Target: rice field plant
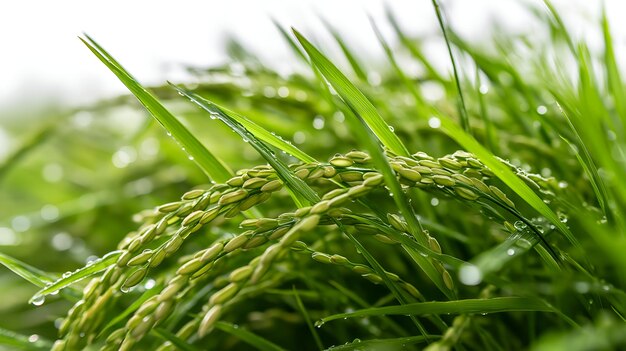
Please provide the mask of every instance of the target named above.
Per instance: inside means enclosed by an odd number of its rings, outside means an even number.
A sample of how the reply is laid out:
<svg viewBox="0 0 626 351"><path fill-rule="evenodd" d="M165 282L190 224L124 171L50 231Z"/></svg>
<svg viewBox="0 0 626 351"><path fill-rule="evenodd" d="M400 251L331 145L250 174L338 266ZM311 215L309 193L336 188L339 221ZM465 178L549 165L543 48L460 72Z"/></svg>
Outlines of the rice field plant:
<svg viewBox="0 0 626 351"><path fill-rule="evenodd" d="M45 112L0 167L0 183L5 198L0 205L1 262L0 348L32 350L491 350L605 350L626 348L626 220L623 215L626 208L626 89L606 14L596 21L603 47L593 50L585 40L573 36L553 4L529 9L546 33L499 34L480 44L463 39L446 21L438 1L433 1L433 15L439 20L439 35L431 39L446 47L451 70L439 70L423 47L425 39L408 36L390 8L386 17L395 37L385 37L372 20L372 35L386 55L381 63L362 56L331 24L322 20L335 42L313 43L308 33L275 21L276 33L293 52L294 73L279 73L233 39L227 47L233 61L218 67L186 67L194 82L165 82L160 86L145 87L95 39L85 34L79 40L127 87L130 94L80 108ZM330 47L338 48L343 57L327 55Z"/></svg>

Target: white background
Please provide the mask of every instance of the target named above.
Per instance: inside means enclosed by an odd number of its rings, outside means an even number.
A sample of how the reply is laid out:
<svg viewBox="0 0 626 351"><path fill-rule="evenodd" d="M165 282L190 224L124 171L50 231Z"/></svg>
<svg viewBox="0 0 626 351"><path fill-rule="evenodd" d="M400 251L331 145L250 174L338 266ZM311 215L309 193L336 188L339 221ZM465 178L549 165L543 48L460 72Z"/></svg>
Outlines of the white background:
<svg viewBox="0 0 626 351"><path fill-rule="evenodd" d="M294 26L308 36L327 42L325 32L318 19L319 14L334 24L354 48L368 55L381 54L366 15L371 15L389 38L393 40L384 16L384 3L390 4L408 33L434 34L438 29L430 0L309 0L289 1L285 0L173 1L120 0L98 1L73 0L41 1L1 1L0 6L0 111L26 104L31 105L54 101L59 102L84 103L125 91L116 79L77 39L84 31L94 38L143 83L152 84L183 78L171 63L209 65L224 62L224 34L232 33L268 61L277 63L296 61L270 21L273 16L285 27ZM513 31L525 31L529 25L529 17L522 4L541 4L541 1L485 0L443 0L451 25L468 38L486 38L491 27L489 23L494 19ZM593 21L599 17L602 2L598 1L554 0L555 4L574 32L584 35L599 28ZM626 29L622 18L626 11L626 1L605 0L618 46L623 46Z"/></svg>

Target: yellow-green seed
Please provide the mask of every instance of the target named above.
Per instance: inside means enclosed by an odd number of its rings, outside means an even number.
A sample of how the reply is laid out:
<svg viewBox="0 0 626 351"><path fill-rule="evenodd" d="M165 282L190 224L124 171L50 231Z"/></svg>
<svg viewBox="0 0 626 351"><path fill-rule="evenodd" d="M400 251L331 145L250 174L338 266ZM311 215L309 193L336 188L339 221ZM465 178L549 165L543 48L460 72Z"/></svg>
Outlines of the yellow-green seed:
<svg viewBox="0 0 626 351"><path fill-rule="evenodd" d="M490 193L489 187L484 183L480 180L475 178L470 178L472 185L483 193L488 194Z"/></svg>
<svg viewBox="0 0 626 351"><path fill-rule="evenodd" d="M172 253L178 250L184 241L181 235L176 234L168 241L163 250L168 254Z"/></svg>
<svg viewBox="0 0 626 351"><path fill-rule="evenodd" d="M384 179L383 175L378 173L372 172L368 172L363 175L363 180L364 178L363 185L366 186L371 187L375 187L383 183Z"/></svg>
<svg viewBox="0 0 626 351"><path fill-rule="evenodd" d="M415 153L412 156L417 159L422 160L433 160L434 158L424 152L420 151Z"/></svg>
<svg viewBox="0 0 626 351"><path fill-rule="evenodd" d="M118 267L122 267L126 266L128 262L132 259L133 255L130 251L125 251L118 259L116 263Z"/></svg>
<svg viewBox="0 0 626 351"><path fill-rule="evenodd" d="M246 279L249 278L252 273L254 269L254 267L249 265L247 265L238 268L232 271L229 276L229 280L232 282L238 282Z"/></svg>
<svg viewBox="0 0 626 351"><path fill-rule="evenodd" d="M329 208L329 201L325 200L319 202L312 207L310 211L311 214L317 214L326 212Z"/></svg>
<svg viewBox="0 0 626 351"><path fill-rule="evenodd" d="M265 236L261 235L257 235L248 240L243 247L243 249L251 249L260 246L268 241L268 240Z"/></svg>
<svg viewBox="0 0 626 351"><path fill-rule="evenodd" d="M308 231L314 228L318 224L321 217L318 215L311 215L301 220L297 225L297 229L301 231Z"/></svg>
<svg viewBox="0 0 626 351"><path fill-rule="evenodd" d="M431 249L432 250L437 253L442 253L441 247L437 240L433 237L428 236L428 242Z"/></svg>
<svg viewBox="0 0 626 351"><path fill-rule="evenodd" d="M435 183L439 185L448 186L453 186L456 184L454 180L450 177L441 175L434 175L432 178Z"/></svg>
<svg viewBox="0 0 626 351"><path fill-rule="evenodd" d="M268 183L268 180L264 178L254 177L256 178L251 178L245 181L242 186L245 189L257 189Z"/></svg>
<svg viewBox="0 0 626 351"><path fill-rule="evenodd" d="M336 174L337 173L335 168L331 166L326 166L323 168L324 172L324 177L327 178L331 178L335 176Z"/></svg>
<svg viewBox="0 0 626 351"><path fill-rule="evenodd" d="M379 234L381 233L374 235L374 238L380 242L393 245L393 244L397 244L397 241L383 234Z"/></svg>
<svg viewBox="0 0 626 351"><path fill-rule="evenodd" d="M342 265L349 264L350 262L346 257L336 254L334 254L330 256L330 259L333 264Z"/></svg>
<svg viewBox="0 0 626 351"><path fill-rule="evenodd" d="M206 264L199 269L190 276L190 279L194 279L204 275L207 272L214 266L214 262L210 262Z"/></svg>
<svg viewBox="0 0 626 351"><path fill-rule="evenodd" d="M451 276L448 271L443 271L442 275L443 281L447 288L449 289L453 289L454 287L454 281L453 281Z"/></svg>
<svg viewBox="0 0 626 351"><path fill-rule="evenodd" d="M270 181L261 187L261 191L264 192L271 192L278 191L283 185L282 181L278 179L277 179Z"/></svg>
<svg viewBox="0 0 626 351"><path fill-rule="evenodd" d="M150 259L149 262L149 267L152 268L158 266L163 261L166 256L167 253L163 250L157 250Z"/></svg>
<svg viewBox="0 0 626 351"><path fill-rule="evenodd" d="M185 217L181 224L183 226L190 226L198 222L204 214L206 212L202 211L196 211L191 213Z"/></svg>
<svg viewBox="0 0 626 351"><path fill-rule="evenodd" d="M156 231L156 227L153 223L146 228L146 229L142 231L142 233L140 237L141 244L143 245L147 243L152 241L156 236L157 235Z"/></svg>
<svg viewBox="0 0 626 351"><path fill-rule="evenodd" d="M233 297L239 290L239 285L234 283L230 283L230 284L213 294L209 300L210 304L216 305L225 303Z"/></svg>
<svg viewBox="0 0 626 351"><path fill-rule="evenodd" d="M404 282L402 285L403 289L406 291L415 298L417 299L421 299L422 298L422 294L411 284Z"/></svg>
<svg viewBox="0 0 626 351"><path fill-rule="evenodd" d="M494 186L489 186L489 188L493 194L507 205L510 207L515 208L515 206L513 202L498 188Z"/></svg>
<svg viewBox="0 0 626 351"><path fill-rule="evenodd" d="M371 191L371 188L363 185L359 185L351 188L349 190L347 194L349 197L354 198L359 197Z"/></svg>
<svg viewBox="0 0 626 351"><path fill-rule="evenodd" d="M454 170L458 170L462 168L462 165L457 161L452 159L446 158L441 158L439 159L438 160L439 164L446 168Z"/></svg>
<svg viewBox="0 0 626 351"><path fill-rule="evenodd" d="M174 306L174 301L168 300L169 301L164 301L157 306L154 316L155 322L159 323L160 322L166 319L172 311Z"/></svg>
<svg viewBox="0 0 626 351"><path fill-rule="evenodd" d="M362 179L363 174L361 172L355 171L346 171L339 173L339 177L340 177L342 181L347 182L361 181L363 178Z"/></svg>
<svg viewBox="0 0 626 351"><path fill-rule="evenodd" d="M463 187L456 187L454 190L456 194L465 199L471 201L475 200L479 198L479 196L471 190L467 188Z"/></svg>
<svg viewBox="0 0 626 351"><path fill-rule="evenodd" d="M398 170L399 175L404 178L413 182L417 182L421 180L422 176L419 172L411 169L401 168L403 169Z"/></svg>
<svg viewBox="0 0 626 351"><path fill-rule="evenodd" d="M345 189L335 189L331 191L330 191L322 196L322 200L329 200L342 194L348 191Z"/></svg>
<svg viewBox="0 0 626 351"><path fill-rule="evenodd" d="M366 273L368 274L363 274L362 277L363 277L371 282L375 284L379 284L383 282L383 278L376 274L372 273Z"/></svg>
<svg viewBox="0 0 626 351"><path fill-rule="evenodd" d="M515 227L514 225L507 221L504 221L503 226L504 224L505 229L511 233L516 233L518 231Z"/></svg>
<svg viewBox="0 0 626 351"><path fill-rule="evenodd" d="M398 172L401 170L406 168L406 164L403 162L402 162L393 161L389 163L393 170L397 172Z"/></svg>
<svg viewBox="0 0 626 351"><path fill-rule="evenodd" d="M130 260L128 261L127 266L134 266L141 265L145 263L152 257L153 253L153 251L149 249L146 249L140 254L134 257Z"/></svg>
<svg viewBox="0 0 626 351"><path fill-rule="evenodd" d="M306 206L308 207L303 207L298 209L294 214L295 217L303 217L309 213L311 209L311 206Z"/></svg>
<svg viewBox="0 0 626 351"><path fill-rule="evenodd" d="M467 169L462 173L465 175L471 178L482 179L483 175L481 172L475 169Z"/></svg>
<svg viewBox="0 0 626 351"><path fill-rule="evenodd" d="M205 193L205 190L197 189L196 190L192 190L185 193L182 197L183 200L188 200L195 199L201 196Z"/></svg>
<svg viewBox="0 0 626 351"><path fill-rule="evenodd" d="M350 196L346 193L347 194L340 195L329 200L329 206L332 207L336 207L350 200Z"/></svg>
<svg viewBox="0 0 626 351"><path fill-rule="evenodd" d="M389 213L388 215L387 213L387 218L390 224L397 230L404 232L408 232L408 229L406 225L399 216Z"/></svg>
<svg viewBox="0 0 626 351"><path fill-rule="evenodd" d="M256 226L259 232L260 231L265 231L276 228L279 225L278 220L271 218L259 218L256 222Z"/></svg>
<svg viewBox="0 0 626 351"><path fill-rule="evenodd" d="M411 167L411 169L418 172L422 175L432 174L432 169L422 166L413 166L415 167Z"/></svg>
<svg viewBox="0 0 626 351"><path fill-rule="evenodd" d="M176 274L179 275L189 275L193 273L203 266L204 262L200 259L192 259L183 265L177 270Z"/></svg>
<svg viewBox="0 0 626 351"><path fill-rule="evenodd" d="M200 323L199 327L198 332L201 337L205 336L208 333L213 329L215 324L219 319L221 315L222 311L222 305L216 305L209 309Z"/></svg>
<svg viewBox="0 0 626 351"><path fill-rule="evenodd" d="M157 209L159 212L166 213L172 212L176 210L181 207L182 203L180 202L171 202L157 207Z"/></svg>
<svg viewBox="0 0 626 351"><path fill-rule="evenodd" d="M311 180L317 179L320 178L325 175L325 170L322 168L317 168L310 172L309 176L308 174L308 179Z"/></svg>
<svg viewBox="0 0 626 351"><path fill-rule="evenodd" d="M248 236L244 234L240 234L240 235L235 237L231 239L224 245L223 250L223 251L227 253L235 250L241 247L249 240Z"/></svg>
<svg viewBox="0 0 626 351"><path fill-rule="evenodd" d="M331 258L328 254L323 253L319 252L314 252L311 257L314 260L321 263L330 264L332 263Z"/></svg>
<svg viewBox="0 0 626 351"><path fill-rule="evenodd" d="M134 286L140 283L145 277L148 271L146 267L143 267L133 272L124 282L122 286L124 288L129 288Z"/></svg>
<svg viewBox="0 0 626 351"><path fill-rule="evenodd" d="M350 158L338 155L338 156L333 157L329 162L332 166L343 168L352 166L355 162Z"/></svg>
<svg viewBox="0 0 626 351"><path fill-rule="evenodd" d="M473 186L472 179L462 174L452 174L451 177L456 181L464 184L469 186Z"/></svg>
<svg viewBox="0 0 626 351"><path fill-rule="evenodd" d="M427 167L432 169L435 168L442 168L442 167L438 162L431 160L426 159L424 160L420 160L419 163L422 166Z"/></svg>
<svg viewBox="0 0 626 351"><path fill-rule="evenodd" d="M248 191L244 189L240 189L238 190L224 194L219 198L218 204L222 206L234 203L239 201L243 199L248 195Z"/></svg>
<svg viewBox="0 0 626 351"><path fill-rule="evenodd" d="M483 165L479 160L469 157L471 158L467 158L466 161L470 167L477 168L482 168L483 166Z"/></svg>
<svg viewBox="0 0 626 351"><path fill-rule="evenodd" d="M301 169L297 171L296 170L295 174L298 178L303 179L307 178L310 172L308 169Z"/></svg>
<svg viewBox="0 0 626 351"><path fill-rule="evenodd" d="M239 177L234 177L225 182L227 184L232 187L239 187L243 185L244 181L243 177L241 176L237 176Z"/></svg>
<svg viewBox="0 0 626 351"><path fill-rule="evenodd" d="M452 173L449 171L445 169L441 168L434 168L436 169L432 169L432 174L435 175L452 176Z"/></svg>
<svg viewBox="0 0 626 351"><path fill-rule="evenodd" d="M166 217L162 219L156 224L155 230L154 230L156 235L160 235L165 232L169 224L168 222L168 218Z"/></svg>
<svg viewBox="0 0 626 351"><path fill-rule="evenodd" d="M353 150L349 152L345 155L345 156L354 160L358 162L362 162L369 159L370 157L368 154L362 151L357 150Z"/></svg>
<svg viewBox="0 0 626 351"><path fill-rule="evenodd" d="M368 266L358 264L352 267L352 271L357 274L362 274L360 275L368 274L372 273L372 271Z"/></svg>
<svg viewBox="0 0 626 351"><path fill-rule="evenodd" d="M283 226L285 227L280 227L276 229L270 234L269 239L270 240L275 240L280 238L286 234L290 229L290 227L288 226Z"/></svg>
<svg viewBox="0 0 626 351"><path fill-rule="evenodd" d="M220 207L214 207L204 212L202 216L199 221L200 224L205 224L215 219L219 214Z"/></svg>

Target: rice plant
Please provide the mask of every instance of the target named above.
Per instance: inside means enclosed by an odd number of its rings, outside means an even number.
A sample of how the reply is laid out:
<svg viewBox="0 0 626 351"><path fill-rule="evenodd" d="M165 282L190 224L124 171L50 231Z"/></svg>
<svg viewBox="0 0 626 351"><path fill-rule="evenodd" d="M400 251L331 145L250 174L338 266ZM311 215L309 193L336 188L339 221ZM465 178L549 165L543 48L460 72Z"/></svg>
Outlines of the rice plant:
<svg viewBox="0 0 626 351"><path fill-rule="evenodd" d="M8 284L3 296L23 296L37 286L28 307L5 308L6 319L0 322L0 345L8 349L97 350L408 350L582 350L619 349L626 345L624 282L626 278L625 165L626 119L625 88L606 15L599 20L604 45L598 52L570 34L557 10L547 0L544 8L530 8L549 35L495 36L488 46L467 42L447 24L437 1L432 1L442 34L434 39L447 46L452 71L436 70L418 40L407 35L390 9L386 14L396 38L385 38L373 22L372 29L388 60L381 66L360 56L329 23L325 23L335 42L317 45L305 33L276 22L277 31L303 69L281 76L234 40L228 45L233 62L216 68L188 67L199 83L171 82L146 89L95 39L84 34L81 41L128 89L131 94L76 110L59 112L26 139L0 169L0 179L11 201L0 205L0 209L25 208L24 201L55 203L35 214L15 215L11 223L25 241L0 255L0 262L17 276L1 276ZM342 67L324 53L331 44L340 48L348 67ZM62 262L49 255L50 249L69 253ZM59 185L43 194L41 178ZM405 68L406 61L420 66L418 74ZM37 312L36 321L25 324L25 316ZM115 167L99 163L109 157ZM43 175L34 176L32 169L43 169Z"/></svg>

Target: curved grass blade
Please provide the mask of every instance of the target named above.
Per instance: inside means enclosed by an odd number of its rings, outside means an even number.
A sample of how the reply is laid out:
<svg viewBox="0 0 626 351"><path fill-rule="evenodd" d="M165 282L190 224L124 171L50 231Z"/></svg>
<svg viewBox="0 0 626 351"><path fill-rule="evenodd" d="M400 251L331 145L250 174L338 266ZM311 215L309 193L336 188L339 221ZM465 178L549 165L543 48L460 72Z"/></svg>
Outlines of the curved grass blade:
<svg viewBox="0 0 626 351"><path fill-rule="evenodd" d="M350 49L346 43L336 29L324 18L320 15L320 19L324 25L336 41L357 77L362 81L367 82L367 75L355 55Z"/></svg>
<svg viewBox="0 0 626 351"><path fill-rule="evenodd" d="M161 328L153 328L150 332L155 335L164 340L170 342L179 349L185 351L200 351L200 349L191 345L191 344L165 329Z"/></svg>
<svg viewBox="0 0 626 351"><path fill-rule="evenodd" d="M459 76L456 61L454 57L448 36L446 27L442 13L439 4L438 0L431 0L434 7L436 14L447 48L452 65L453 69L453 73L459 98L461 123L465 131L469 134L471 134L468 115L462 90Z"/></svg>
<svg viewBox="0 0 626 351"><path fill-rule="evenodd" d="M441 336L439 335L421 335L419 336L415 336L395 338L363 340L355 341L349 343L328 348L324 351L339 351L362 350L394 350L393 346L402 347L403 350L406 345L410 345L420 343L429 340L434 340Z"/></svg>
<svg viewBox="0 0 626 351"><path fill-rule="evenodd" d="M375 166L383 175L385 183L393 196L394 201L407 222L411 234L424 246L428 245L426 237L422 234L423 229L414 212L381 146L380 141L394 153L393 142L397 142L396 150L398 150L400 155L408 155L408 151L389 127L366 97L319 51L298 32L294 28L294 33L310 57L313 64L325 77L340 95L352 111L346 115L346 121L349 125L352 132L356 134L356 139L361 141L369 151ZM415 261L446 296L453 300L455 293L445 286L441 275L437 272L432 262L419 255L410 254ZM381 129L378 134L375 129ZM383 138L387 138L387 144ZM365 112L366 116L360 114Z"/></svg>
<svg viewBox="0 0 626 351"><path fill-rule="evenodd" d="M287 186L292 196L300 208L302 207L319 201L319 197L306 183L296 176L293 173L283 162L278 159L265 143L260 140L240 123L217 105L193 93L179 87L172 85L180 94L188 98L191 102L196 104L209 113L219 119L253 146L261 156L267 160L270 165L274 168L281 179Z"/></svg>
<svg viewBox="0 0 626 351"><path fill-rule="evenodd" d="M29 336L19 334L3 328L0 328L0 349L3 349L2 346L6 346L10 347L10 350L18 350L37 351L50 350L53 344L49 341L40 337L36 341L32 342L29 340Z"/></svg>
<svg viewBox="0 0 626 351"><path fill-rule="evenodd" d="M101 258L84 267L77 270L68 275L64 276L37 292L29 301L31 303L34 301L56 292L66 287L87 277L97 273L105 269L116 262L122 251L113 251Z"/></svg>
<svg viewBox="0 0 626 351"><path fill-rule="evenodd" d="M506 166L494 157L492 153L485 148L472 137L460 128L452 121L440 115L441 127L444 132L467 150L475 154L485 165L489 167L496 176L540 214L546 218L559 229L559 230L575 247L581 247L578 241L567 227L560 221L558 217L539 197L531 188L520 179Z"/></svg>
<svg viewBox="0 0 626 351"><path fill-rule="evenodd" d="M58 279L58 276L51 273L46 272L13 258L7 255L0 253L0 263L16 274L33 284L37 286L42 288Z"/></svg>
<svg viewBox="0 0 626 351"><path fill-rule="evenodd" d="M101 47L92 39L86 35L87 40L79 38L118 78L135 96L139 101L147 110L174 138L186 151L209 178L217 182L225 182L231 177L232 173L225 164L204 147L196 137L180 122L150 93L141 85Z"/></svg>
<svg viewBox="0 0 626 351"><path fill-rule="evenodd" d="M55 132L56 124L52 124L50 125L46 125L35 132L15 150L0 164L0 182L7 173L12 168L31 151L44 143Z"/></svg>
<svg viewBox="0 0 626 351"><path fill-rule="evenodd" d="M319 350L323 350L324 348L322 342L316 329L311 321L310 316L299 295L298 291L294 286L292 290L296 301L297 306L305 320L306 323L310 331L311 335L312 335Z"/></svg>
<svg viewBox="0 0 626 351"><path fill-rule="evenodd" d="M264 351L284 351L284 349L268 340L261 337L245 329L241 328L229 323L222 321L218 321L215 326L218 329L228 333L232 335L254 347L259 350Z"/></svg>
<svg viewBox="0 0 626 351"><path fill-rule="evenodd" d="M306 39L297 30L293 29L293 32L300 43L309 56L313 65L317 68L326 79L334 88L347 105L357 114L361 116L381 142L393 152L399 155L408 156L409 153L405 146L395 134L362 92L356 88L338 68Z"/></svg>
<svg viewBox="0 0 626 351"><path fill-rule="evenodd" d="M487 299L469 299L452 301L436 302L426 302L397 306L389 306L363 309L352 312L337 314L325 317L318 322L318 325L335 320L340 319L371 316L390 315L408 315L419 316L433 314L454 314L483 313L497 313L502 312L525 311L555 312L554 308L542 300L537 298L521 297L499 297Z"/></svg>

